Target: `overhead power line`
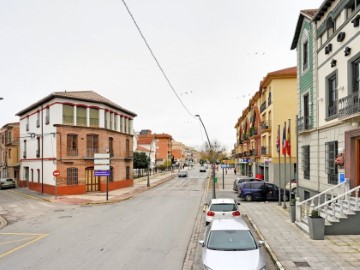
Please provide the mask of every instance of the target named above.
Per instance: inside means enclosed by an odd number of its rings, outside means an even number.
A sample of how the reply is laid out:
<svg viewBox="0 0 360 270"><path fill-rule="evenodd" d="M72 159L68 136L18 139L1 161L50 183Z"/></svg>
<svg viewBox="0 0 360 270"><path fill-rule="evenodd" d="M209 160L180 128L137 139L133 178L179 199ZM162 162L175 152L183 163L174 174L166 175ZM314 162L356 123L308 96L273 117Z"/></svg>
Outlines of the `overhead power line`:
<svg viewBox="0 0 360 270"><path fill-rule="evenodd" d="M189 114L193 117L195 117L188 109L183 102L175 90L172 84L167 76L164 71L154 53L150 47L142 32L137 23L135 20L135 19L128 7L125 1L126 0L122 0L122 1L133 21L141 36L150 52L152 56L163 75L175 95L187 112Z"/></svg>

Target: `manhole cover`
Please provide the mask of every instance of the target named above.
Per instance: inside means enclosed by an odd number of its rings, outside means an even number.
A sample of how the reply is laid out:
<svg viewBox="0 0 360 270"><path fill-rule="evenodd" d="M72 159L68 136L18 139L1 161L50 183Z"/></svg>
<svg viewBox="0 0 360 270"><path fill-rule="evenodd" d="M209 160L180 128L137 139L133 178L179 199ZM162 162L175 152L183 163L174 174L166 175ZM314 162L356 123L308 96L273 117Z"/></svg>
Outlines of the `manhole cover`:
<svg viewBox="0 0 360 270"><path fill-rule="evenodd" d="M295 262L293 263L297 266L295 267L309 267L311 266L307 263L309 262Z"/></svg>

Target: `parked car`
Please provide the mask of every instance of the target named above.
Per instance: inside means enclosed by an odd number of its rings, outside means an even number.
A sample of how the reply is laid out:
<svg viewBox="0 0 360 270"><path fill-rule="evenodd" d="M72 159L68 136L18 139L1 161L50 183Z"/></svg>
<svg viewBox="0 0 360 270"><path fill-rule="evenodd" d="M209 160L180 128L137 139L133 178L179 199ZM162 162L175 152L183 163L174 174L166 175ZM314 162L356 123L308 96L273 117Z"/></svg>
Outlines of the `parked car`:
<svg viewBox="0 0 360 270"><path fill-rule="evenodd" d="M215 218L241 218L238 206L241 203L237 203L234 199L226 198L220 198L216 199L212 199L206 210L206 225L207 225Z"/></svg>
<svg viewBox="0 0 360 270"><path fill-rule="evenodd" d="M238 197L242 199L247 201L258 200L265 200L274 201L278 200L279 196L279 190L280 192L280 198L282 202L283 200L284 191L283 189L279 189L277 185L270 183L262 181L252 181L254 182L249 182L241 183L239 187L239 192ZM285 190L285 200L289 200L290 196L290 192L289 190ZM292 194L292 198L296 197L295 196L293 192Z"/></svg>
<svg viewBox="0 0 360 270"><path fill-rule="evenodd" d="M266 242L262 241L257 242L243 219L214 219L206 229L204 240L199 241L202 247L202 269L221 270L249 269L264 270L266 269L266 262L262 245Z"/></svg>
<svg viewBox="0 0 360 270"><path fill-rule="evenodd" d="M237 192L238 192L240 182L241 183L255 181L262 181L264 180L252 177L244 176L239 176L241 177L237 177L234 181L233 186L233 190Z"/></svg>
<svg viewBox="0 0 360 270"><path fill-rule="evenodd" d="M14 179L10 178L1 178L0 181L0 189L11 188L16 188L16 184Z"/></svg>
<svg viewBox="0 0 360 270"><path fill-rule="evenodd" d="M178 174L178 177L187 177L188 175L188 171L186 170L180 170Z"/></svg>
<svg viewBox="0 0 360 270"><path fill-rule="evenodd" d="M201 172L206 172L206 167L205 166L201 166L199 170Z"/></svg>

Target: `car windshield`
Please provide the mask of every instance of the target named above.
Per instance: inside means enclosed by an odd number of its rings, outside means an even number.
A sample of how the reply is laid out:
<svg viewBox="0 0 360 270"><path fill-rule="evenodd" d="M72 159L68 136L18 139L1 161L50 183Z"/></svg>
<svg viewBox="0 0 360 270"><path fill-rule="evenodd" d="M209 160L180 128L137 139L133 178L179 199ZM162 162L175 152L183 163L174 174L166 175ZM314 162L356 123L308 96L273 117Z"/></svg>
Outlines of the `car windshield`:
<svg viewBox="0 0 360 270"><path fill-rule="evenodd" d="M207 248L213 250L234 251L238 251L251 250L258 249L254 238L249 230L215 230L210 232L207 244Z"/></svg>
<svg viewBox="0 0 360 270"><path fill-rule="evenodd" d="M210 211L217 212L225 212L236 211L237 209L236 210L236 205L234 204L227 204L224 203L220 204L212 204L210 208Z"/></svg>

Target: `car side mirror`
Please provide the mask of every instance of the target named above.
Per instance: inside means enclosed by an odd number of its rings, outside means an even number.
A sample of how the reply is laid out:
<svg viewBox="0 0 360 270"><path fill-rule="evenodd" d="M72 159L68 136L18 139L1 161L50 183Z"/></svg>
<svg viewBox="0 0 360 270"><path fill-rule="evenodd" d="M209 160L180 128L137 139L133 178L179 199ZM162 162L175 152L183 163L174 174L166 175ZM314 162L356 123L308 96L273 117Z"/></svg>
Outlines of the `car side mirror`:
<svg viewBox="0 0 360 270"><path fill-rule="evenodd" d="M258 242L260 248L261 247L264 245L265 245L265 241L261 240Z"/></svg>
<svg viewBox="0 0 360 270"><path fill-rule="evenodd" d="M203 248L205 244L204 245L204 240L199 240L199 243Z"/></svg>

